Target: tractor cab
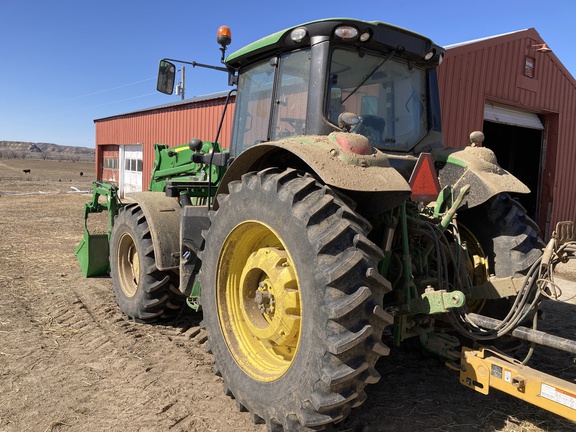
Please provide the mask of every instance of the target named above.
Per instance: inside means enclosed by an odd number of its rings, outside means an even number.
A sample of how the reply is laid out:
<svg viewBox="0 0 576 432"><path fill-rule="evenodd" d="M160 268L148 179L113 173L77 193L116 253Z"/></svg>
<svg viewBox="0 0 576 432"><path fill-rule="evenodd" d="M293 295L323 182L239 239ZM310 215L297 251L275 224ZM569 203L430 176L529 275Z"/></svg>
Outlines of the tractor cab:
<svg viewBox="0 0 576 432"><path fill-rule="evenodd" d="M441 145L441 127L436 74L436 68L441 61L444 50L423 36L379 22L367 22L345 19L328 19L290 28L260 40L228 56L225 62L228 69L237 72L238 93L235 105L235 117L231 151L235 156L255 144L302 135L327 135L335 131L351 131L366 136L372 146L386 151L418 153L420 148Z"/></svg>

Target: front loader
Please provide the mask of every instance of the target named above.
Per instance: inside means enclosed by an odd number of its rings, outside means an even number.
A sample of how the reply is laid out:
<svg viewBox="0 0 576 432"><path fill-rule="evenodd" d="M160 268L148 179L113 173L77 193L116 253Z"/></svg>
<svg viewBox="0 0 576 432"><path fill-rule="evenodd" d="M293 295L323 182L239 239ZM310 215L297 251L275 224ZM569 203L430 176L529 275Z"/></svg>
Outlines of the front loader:
<svg viewBox="0 0 576 432"><path fill-rule="evenodd" d="M226 393L235 398L238 407L273 431L319 430L342 420L366 399L365 386L379 381L376 360L411 338L419 341L423 348L441 357L460 374L461 383L485 393L492 386L576 421L576 386L539 373L514 359L510 341L522 339L575 353L574 342L542 334L536 328L539 307L544 300L555 296L554 266L575 256L573 223L562 222L547 245L538 236L538 228L513 196L530 192L526 186L499 166L492 151L481 146L481 133L473 133L471 146L459 150L443 144L436 71L445 51L421 35L388 24L347 19L323 19L276 32L226 56L231 39L228 27L219 28L222 67L165 59L159 65L158 90L172 93L177 62L226 72L235 102L231 143L195 139L176 148L158 144L150 188L119 204L110 228L110 272L119 307L131 319L144 323L174 316L184 303L202 313L215 372L223 377Z"/></svg>

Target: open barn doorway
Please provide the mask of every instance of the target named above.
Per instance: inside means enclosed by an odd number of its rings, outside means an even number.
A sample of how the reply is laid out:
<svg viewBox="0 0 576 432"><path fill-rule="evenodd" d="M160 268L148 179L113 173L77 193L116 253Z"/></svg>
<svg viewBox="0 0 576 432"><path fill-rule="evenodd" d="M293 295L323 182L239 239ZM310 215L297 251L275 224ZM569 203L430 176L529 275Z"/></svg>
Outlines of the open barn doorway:
<svg viewBox="0 0 576 432"><path fill-rule="evenodd" d="M490 121L484 121L483 130L485 137L484 146L494 151L500 166L515 176L531 189L531 194L514 194L514 198L518 200L527 211L531 218L538 221L538 206L540 195L540 184L543 136L542 130L514 125L498 123Z"/></svg>

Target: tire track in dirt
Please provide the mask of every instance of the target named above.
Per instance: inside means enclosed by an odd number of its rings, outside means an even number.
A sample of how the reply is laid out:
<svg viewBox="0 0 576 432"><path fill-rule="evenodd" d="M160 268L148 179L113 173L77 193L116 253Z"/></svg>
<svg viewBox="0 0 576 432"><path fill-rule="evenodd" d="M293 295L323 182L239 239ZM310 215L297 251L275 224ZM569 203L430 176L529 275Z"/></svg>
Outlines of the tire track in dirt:
<svg viewBox="0 0 576 432"><path fill-rule="evenodd" d="M213 358L204 351L205 334L199 327L199 318L188 311L177 320L163 325L142 325L128 321L116 306L110 278L84 278L73 253L79 237L70 233L82 233L82 204L87 198L72 196L64 198L75 212L63 211L63 202L54 206L52 197L2 197L0 204L0 261L2 268L0 277L0 430L7 432L67 430L72 431L226 431L230 430L263 431L262 427L253 425L248 414L237 412L233 401L224 395L221 379L212 373Z"/></svg>
<svg viewBox="0 0 576 432"><path fill-rule="evenodd" d="M66 302L55 307L50 313L58 324L74 330L81 338L84 351L74 362L80 369L89 368L96 375L90 386L95 390L90 396L92 406L107 405L111 396L118 401L114 416L128 417L135 430L207 431L212 430L263 430L250 423L249 416L235 411L233 402L223 394L221 380L212 373L213 358L204 351L205 333L199 326L199 319L191 314L185 314L169 325L146 325L130 322L121 313L114 303L113 296L109 290L96 289L88 291L72 287L74 299L69 307ZM92 427L105 429L110 426L110 411L97 411L90 413ZM207 420L202 414L206 409L213 418L214 399L221 398L223 415L219 425ZM107 286L110 280L102 280ZM82 403L77 410L82 411ZM216 386L220 391L214 392Z"/></svg>
<svg viewBox="0 0 576 432"><path fill-rule="evenodd" d="M115 305L109 279L99 279L77 287L73 277L62 283L70 288L57 286L45 295L36 298L25 292L10 296L4 304L30 324L25 327L20 327L0 350L12 360L8 367L0 367L0 377L5 384L0 384L0 431L49 430L93 431L116 430L119 423L127 431L224 431L233 430L262 431L260 427L252 425L249 415L235 411L233 402L223 394L221 380L212 373L213 358L203 350L207 335L199 326L199 317L189 313L166 325L143 325L128 321ZM37 428L24 428L18 420L22 412L38 418ZM20 278L3 278L3 285L9 293L17 292ZM36 388L34 400L19 397L24 388ZM16 330L8 317L0 321L2 331ZM214 407L218 407L219 413L214 413Z"/></svg>

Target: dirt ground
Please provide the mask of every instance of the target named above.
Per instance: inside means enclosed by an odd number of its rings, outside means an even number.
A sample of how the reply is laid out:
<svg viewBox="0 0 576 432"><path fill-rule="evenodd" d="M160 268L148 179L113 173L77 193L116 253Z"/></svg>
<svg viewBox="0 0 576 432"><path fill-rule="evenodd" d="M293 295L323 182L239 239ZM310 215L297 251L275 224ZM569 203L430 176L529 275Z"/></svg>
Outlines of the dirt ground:
<svg viewBox="0 0 576 432"><path fill-rule="evenodd" d="M49 431L231 431L264 432L266 427L252 423L250 414L237 411L233 400L224 395L221 379L212 373L213 357L204 350L206 336L199 326L201 315L186 311L177 320L161 325L142 325L129 322L116 307L109 277L84 279L73 251L83 235L83 205L91 196L76 192L90 189L94 170L92 164L65 162L0 159L0 432ZM382 378L379 383L368 388L368 400L335 429L341 432L368 431L574 431L575 424L494 390L487 397L459 385L457 373L450 370L439 360L414 349L393 349L391 355L378 362ZM533 364L550 373L572 381L576 378L576 367L573 356L550 349L537 349ZM541 328L568 337L575 337L574 305L549 302ZM571 264L560 274L565 281L576 281L576 268Z"/></svg>

